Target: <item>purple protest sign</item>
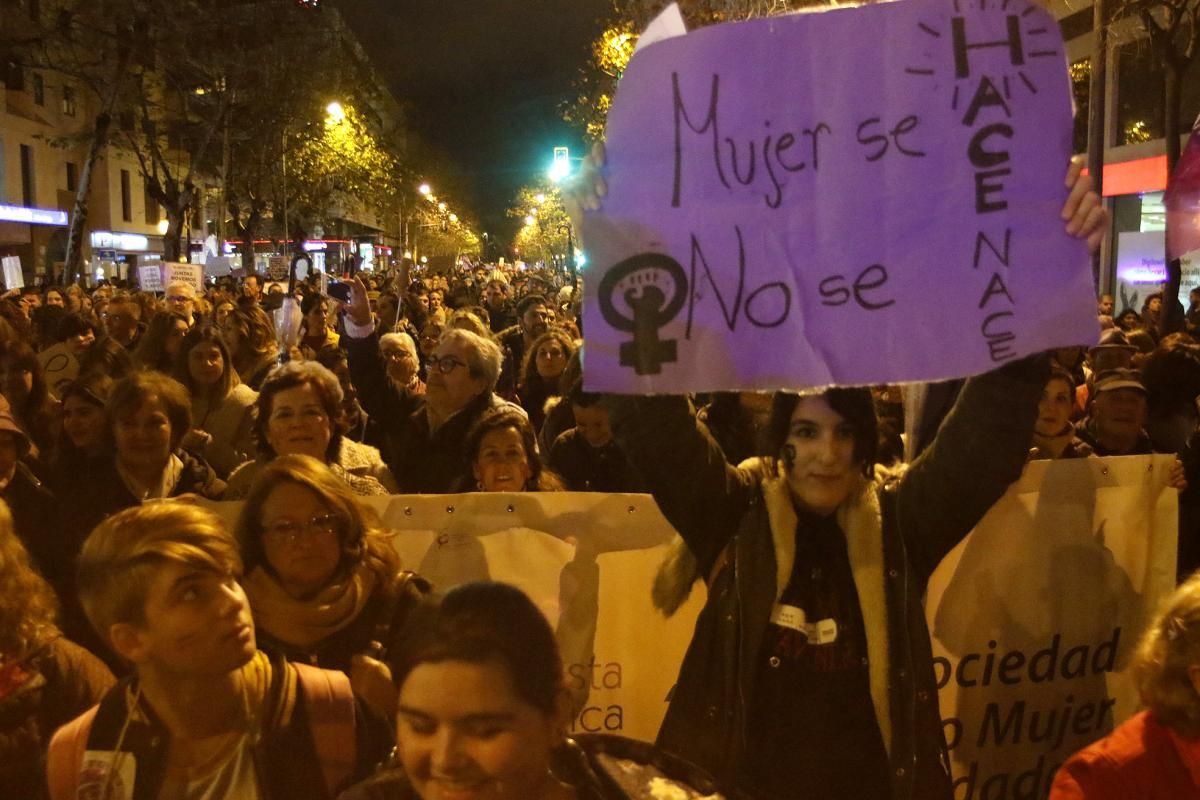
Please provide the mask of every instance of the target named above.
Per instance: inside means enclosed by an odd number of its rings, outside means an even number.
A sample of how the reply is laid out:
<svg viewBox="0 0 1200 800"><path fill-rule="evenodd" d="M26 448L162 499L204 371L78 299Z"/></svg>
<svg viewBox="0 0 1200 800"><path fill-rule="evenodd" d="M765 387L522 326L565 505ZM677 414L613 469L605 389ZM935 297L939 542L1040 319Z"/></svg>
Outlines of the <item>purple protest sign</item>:
<svg viewBox="0 0 1200 800"><path fill-rule="evenodd" d="M608 192L602 211L585 214L581 230L592 266L585 275L585 384L592 390L637 393L854 385L939 379L974 374L1049 347L1095 343L1098 332L1086 244L1065 234L1061 217L1072 130L1069 88L1059 27L1051 15L1023 0L905 0L891 3L719 25L653 44L635 55L619 86L608 124Z"/></svg>

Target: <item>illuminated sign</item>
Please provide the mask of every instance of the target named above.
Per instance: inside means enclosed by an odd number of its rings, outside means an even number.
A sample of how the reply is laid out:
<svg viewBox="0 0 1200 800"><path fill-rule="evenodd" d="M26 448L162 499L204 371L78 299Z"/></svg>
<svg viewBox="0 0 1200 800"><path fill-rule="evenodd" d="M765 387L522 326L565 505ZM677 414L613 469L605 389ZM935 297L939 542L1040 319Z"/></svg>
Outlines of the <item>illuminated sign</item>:
<svg viewBox="0 0 1200 800"><path fill-rule="evenodd" d="M91 247L98 249L130 251L142 252L149 249L149 241L147 237L139 234L119 233L108 231L95 231L90 235Z"/></svg>
<svg viewBox="0 0 1200 800"><path fill-rule="evenodd" d="M33 224L66 226L68 222L67 212L53 209L42 209L8 205L0 204L0 221L7 221Z"/></svg>
<svg viewBox="0 0 1200 800"><path fill-rule="evenodd" d="M1160 231L1122 232L1117 235L1117 275L1119 280L1129 284L1157 284L1165 282L1167 275L1165 259L1165 248L1164 233Z"/></svg>

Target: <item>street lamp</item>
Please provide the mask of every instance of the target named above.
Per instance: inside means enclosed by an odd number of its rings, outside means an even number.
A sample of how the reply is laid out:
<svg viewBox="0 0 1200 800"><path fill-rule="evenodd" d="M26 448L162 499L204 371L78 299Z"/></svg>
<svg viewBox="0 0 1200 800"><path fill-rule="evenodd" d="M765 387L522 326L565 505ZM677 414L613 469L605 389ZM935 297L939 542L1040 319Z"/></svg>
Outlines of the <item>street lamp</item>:
<svg viewBox="0 0 1200 800"><path fill-rule="evenodd" d="M451 223L456 223L458 222L458 218L456 214L452 213L449 215L449 219Z"/></svg>
<svg viewBox="0 0 1200 800"><path fill-rule="evenodd" d="M424 196L428 196L431 194L432 190L428 183L422 183L418 188L419 193Z"/></svg>
<svg viewBox="0 0 1200 800"><path fill-rule="evenodd" d="M445 212L447 209L447 204L444 202L439 202L437 207L440 212Z"/></svg>
<svg viewBox="0 0 1200 800"><path fill-rule="evenodd" d="M326 108L327 116L327 122L334 124L344 121L346 115L343 107L338 101L333 101L328 104Z"/></svg>
<svg viewBox="0 0 1200 800"><path fill-rule="evenodd" d="M536 219L531 215L527 215L524 219L526 226L532 226L536 223Z"/></svg>

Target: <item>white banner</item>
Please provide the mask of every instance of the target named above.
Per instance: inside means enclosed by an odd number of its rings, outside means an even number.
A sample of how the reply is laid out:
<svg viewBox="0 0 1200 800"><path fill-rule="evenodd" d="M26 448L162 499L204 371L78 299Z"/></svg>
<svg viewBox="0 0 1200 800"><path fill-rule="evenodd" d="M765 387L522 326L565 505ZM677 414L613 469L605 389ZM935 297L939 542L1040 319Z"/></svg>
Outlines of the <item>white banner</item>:
<svg viewBox="0 0 1200 800"><path fill-rule="evenodd" d="M180 283L192 285L198 294L204 294L204 274L203 267L198 264L170 262L163 262L161 266L163 285L168 287L173 283Z"/></svg>
<svg viewBox="0 0 1200 800"><path fill-rule="evenodd" d="M578 704L573 733L614 733L653 742L666 710L667 700L706 594L698 585L688 602L669 621L654 609L650 594L653 578L674 531L648 495L556 493L490 493L432 496L397 496L365 498L380 514L406 569L416 570L442 592L467 581L489 579L514 584L531 596L555 629L567 671L567 682ZM214 509L233 525L241 503L217 503Z"/></svg>
<svg viewBox="0 0 1200 800"><path fill-rule="evenodd" d="M0 265L3 271L3 277L5 288L9 290L23 288L24 284L23 272L20 258L16 256L8 256L0 260Z"/></svg>
<svg viewBox="0 0 1200 800"><path fill-rule="evenodd" d="M1075 751L1101 737L1137 710L1137 694L1125 667L1154 606L1175 587L1178 494L1165 486L1173 455L1035 461L965 541L947 556L930 580L926 611L932 637L943 724L954 768L956 800L1033 800L1046 797L1057 767Z"/></svg>

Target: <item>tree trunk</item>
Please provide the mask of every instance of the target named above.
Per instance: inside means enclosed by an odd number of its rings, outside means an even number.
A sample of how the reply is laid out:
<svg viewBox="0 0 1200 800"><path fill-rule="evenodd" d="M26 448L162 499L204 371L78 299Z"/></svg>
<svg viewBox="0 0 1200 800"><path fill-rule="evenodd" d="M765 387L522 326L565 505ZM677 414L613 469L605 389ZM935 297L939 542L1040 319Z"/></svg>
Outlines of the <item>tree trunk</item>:
<svg viewBox="0 0 1200 800"><path fill-rule="evenodd" d="M187 207L180 208L175 206L166 208L168 223L167 230L164 236L164 251L163 260L170 262L181 262L181 233L184 226Z"/></svg>
<svg viewBox="0 0 1200 800"><path fill-rule="evenodd" d="M111 126L111 116L107 113L100 113L94 122L92 139L79 178L68 236L63 273L64 283L74 282L80 277L82 261L82 243L88 215L88 198L93 168L102 150L106 147Z"/></svg>

